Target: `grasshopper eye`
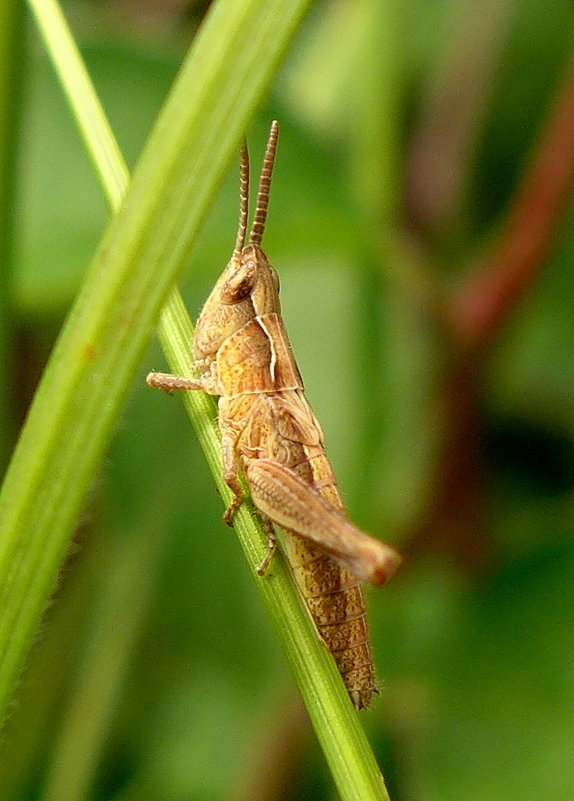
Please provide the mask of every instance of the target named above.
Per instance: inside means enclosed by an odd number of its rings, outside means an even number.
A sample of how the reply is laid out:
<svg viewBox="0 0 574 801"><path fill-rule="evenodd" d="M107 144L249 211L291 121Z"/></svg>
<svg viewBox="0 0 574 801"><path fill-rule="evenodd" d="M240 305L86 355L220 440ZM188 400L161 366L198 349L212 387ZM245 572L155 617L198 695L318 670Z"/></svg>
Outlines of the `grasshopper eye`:
<svg viewBox="0 0 574 801"><path fill-rule="evenodd" d="M236 273L227 280L221 294L221 301L226 304L233 304L238 303L250 295L253 289L255 281L255 266L251 261L240 266Z"/></svg>

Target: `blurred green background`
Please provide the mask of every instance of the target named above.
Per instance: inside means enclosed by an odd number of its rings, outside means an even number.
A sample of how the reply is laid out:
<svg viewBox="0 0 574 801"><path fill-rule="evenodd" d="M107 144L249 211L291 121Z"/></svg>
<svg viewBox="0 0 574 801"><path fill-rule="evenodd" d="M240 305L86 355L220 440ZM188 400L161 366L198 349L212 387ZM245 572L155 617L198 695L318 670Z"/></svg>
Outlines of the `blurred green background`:
<svg viewBox="0 0 574 801"><path fill-rule="evenodd" d="M542 146L541 137L571 66L574 8L568 0L490 0L482 4L441 0L332 0L315 4L248 135L253 168L258 169L270 119L280 120L281 134L264 247L281 275L284 318L353 520L405 551L405 567L387 589L369 592L371 628L382 696L361 716L395 801L571 798L574 785L573 535L574 439L573 211L567 188L552 214L543 249L495 332L480 342L480 358L467 357L443 311L458 288L498 246L525 173ZM233 534L221 523L222 506L179 400L145 388L145 374L166 364L155 343L146 355L105 464L91 494L0 741L0 784L2 801L96 799L153 801L333 798L333 787ZM23 20L13 204L2 212L13 233L13 263L3 268L2 374L2 452L9 453L32 392L108 217L102 194L31 20ZM207 3L75 1L64 6L123 153L133 165ZM235 167L222 187L181 285L193 318L228 258L235 239L238 185Z"/></svg>

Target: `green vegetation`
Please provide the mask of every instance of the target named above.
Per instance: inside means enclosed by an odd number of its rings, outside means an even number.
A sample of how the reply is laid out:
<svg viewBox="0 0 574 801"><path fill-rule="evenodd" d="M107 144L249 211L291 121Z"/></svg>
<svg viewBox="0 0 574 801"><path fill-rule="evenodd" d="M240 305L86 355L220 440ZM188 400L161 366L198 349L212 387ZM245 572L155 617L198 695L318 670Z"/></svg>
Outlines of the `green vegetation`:
<svg viewBox="0 0 574 801"><path fill-rule="evenodd" d="M356 2L313 5L269 88L307 4L246 0L201 29L205 50L185 63L158 127L148 139L199 19L121 17L86 1L69 8L76 39L123 155L136 169L133 194L99 244L109 218L105 199L117 208L127 177L116 152L103 169L96 144L89 157L30 16L25 40L17 4L4 0L0 17L0 110L1 194L0 454L7 454L66 314L82 292L30 418L20 457L4 488L0 525L2 693L9 710L0 745L2 801L33 799L315 799L332 797L332 780L299 704L291 672L260 598L290 584L280 560L269 578L253 581L234 535L220 522L223 506L180 401L145 388L145 373L167 366L158 345L144 346L176 272L193 318L234 246L237 206L237 144L246 127L254 162L258 163L270 119L280 119L281 133L265 246L281 277L284 317L354 521L404 549L406 566L389 588L369 593L372 633L382 692L362 722L394 798L476 799L571 798L573 720L571 666L574 453L572 399L574 395L570 178L573 172L568 74L574 14L568 3L530 0L515 10L480 12L470 4ZM328 728L313 720L342 795L348 778L328 751ZM186 331L173 303L163 320L162 341ZM208 432L213 412L208 403L198 424Z"/></svg>

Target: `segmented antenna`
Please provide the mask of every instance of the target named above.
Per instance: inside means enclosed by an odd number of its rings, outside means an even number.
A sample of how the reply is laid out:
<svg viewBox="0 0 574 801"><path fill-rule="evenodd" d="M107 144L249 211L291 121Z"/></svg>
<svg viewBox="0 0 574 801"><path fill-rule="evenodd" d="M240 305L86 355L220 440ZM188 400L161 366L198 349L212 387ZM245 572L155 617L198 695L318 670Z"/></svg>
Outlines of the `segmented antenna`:
<svg viewBox="0 0 574 801"><path fill-rule="evenodd" d="M244 247L248 216L249 188L249 156L246 142L244 141L241 149L240 158L240 206L239 221L236 241L233 253L234 256L239 256Z"/></svg>
<svg viewBox="0 0 574 801"><path fill-rule="evenodd" d="M277 121L272 121L268 142L263 161L258 191L256 208L252 227L249 239L249 244L260 245L265 227L269 197L269 192L272 172L274 164L277 140L278 136L278 125Z"/></svg>

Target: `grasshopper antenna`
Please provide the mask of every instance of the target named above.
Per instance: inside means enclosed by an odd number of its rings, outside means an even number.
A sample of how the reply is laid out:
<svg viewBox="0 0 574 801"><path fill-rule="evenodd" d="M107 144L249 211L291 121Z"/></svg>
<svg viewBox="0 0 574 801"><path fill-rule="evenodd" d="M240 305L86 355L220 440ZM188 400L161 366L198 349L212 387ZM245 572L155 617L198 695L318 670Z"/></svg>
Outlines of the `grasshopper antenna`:
<svg viewBox="0 0 574 801"><path fill-rule="evenodd" d="M272 172L274 164L278 134L278 125L277 121L272 121L268 142L263 161L258 191L256 209L253 223L249 239L249 244L260 245L265 227L269 197L269 191Z"/></svg>
<svg viewBox="0 0 574 801"><path fill-rule="evenodd" d="M238 230L234 249L233 256L239 256L244 246L247 226L248 214L249 190L249 156L246 142L244 141L242 145L240 156L240 208Z"/></svg>

